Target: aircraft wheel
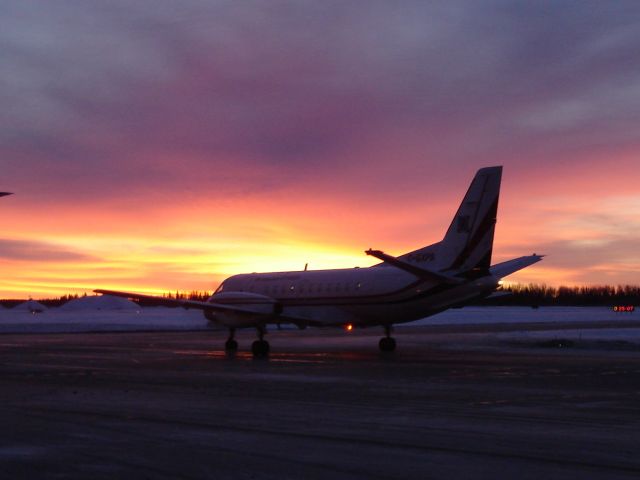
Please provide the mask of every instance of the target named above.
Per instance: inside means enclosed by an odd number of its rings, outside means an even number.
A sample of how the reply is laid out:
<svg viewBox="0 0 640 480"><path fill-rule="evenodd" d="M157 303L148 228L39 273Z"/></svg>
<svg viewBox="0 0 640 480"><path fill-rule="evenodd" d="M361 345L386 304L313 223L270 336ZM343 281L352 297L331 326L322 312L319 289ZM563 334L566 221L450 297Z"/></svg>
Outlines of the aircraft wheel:
<svg viewBox="0 0 640 480"><path fill-rule="evenodd" d="M391 352L395 350L396 346L396 342L394 338L390 337L384 337L380 340L379 345L379 347L381 351L386 352Z"/></svg>
<svg viewBox="0 0 640 480"><path fill-rule="evenodd" d="M230 351L237 351L238 347L238 344L236 340L232 339L228 339L225 343L225 350Z"/></svg>
<svg viewBox="0 0 640 480"><path fill-rule="evenodd" d="M270 348L268 342L264 340L255 340L252 345L252 353L255 358L259 358L268 356Z"/></svg>

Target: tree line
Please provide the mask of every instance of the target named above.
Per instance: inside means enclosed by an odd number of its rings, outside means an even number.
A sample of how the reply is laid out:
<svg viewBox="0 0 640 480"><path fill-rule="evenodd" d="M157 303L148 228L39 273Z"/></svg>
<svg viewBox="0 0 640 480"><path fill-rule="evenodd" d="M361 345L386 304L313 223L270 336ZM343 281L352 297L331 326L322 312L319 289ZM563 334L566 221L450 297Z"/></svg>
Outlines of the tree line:
<svg viewBox="0 0 640 480"><path fill-rule="evenodd" d="M554 287L543 284L511 284L498 291L510 294L502 296L497 296L476 302L477 305L523 306L595 306L640 305L640 286L632 285L623 285L613 286L609 285L589 286L562 286Z"/></svg>
<svg viewBox="0 0 640 480"><path fill-rule="evenodd" d="M640 306L640 286L632 285L623 285L613 286L609 285L591 286L561 286L555 287L542 284L511 284L500 289L498 293L508 293L508 295L503 295L474 302L473 305L494 306L602 306L631 305ZM210 297L211 293L207 291L184 291L166 292L161 296L165 298L205 301ZM87 295L86 293L82 295L76 294L67 294L59 297L37 300L48 307L57 307L71 300ZM28 299L6 299L0 301L0 305L11 308ZM139 305L144 306L149 303L141 301Z"/></svg>

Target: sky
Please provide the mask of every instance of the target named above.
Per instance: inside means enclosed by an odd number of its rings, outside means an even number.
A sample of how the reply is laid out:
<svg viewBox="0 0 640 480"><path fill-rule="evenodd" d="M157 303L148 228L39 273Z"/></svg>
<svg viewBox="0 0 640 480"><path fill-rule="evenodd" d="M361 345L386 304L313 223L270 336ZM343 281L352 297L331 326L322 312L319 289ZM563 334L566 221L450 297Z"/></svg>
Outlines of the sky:
<svg viewBox="0 0 640 480"><path fill-rule="evenodd" d="M212 290L228 275L247 272L350 267L375 263L362 252L370 246L397 255L440 240L476 170L484 166L504 165L493 262L534 253L548 255L543 261L508 278L512 282L576 285L640 283L640 4L635 1L449 1L445 2L311 1L55 1L5 0L0 7L0 190L16 193L0 199L0 298L45 297L109 288L154 293L179 290Z"/></svg>

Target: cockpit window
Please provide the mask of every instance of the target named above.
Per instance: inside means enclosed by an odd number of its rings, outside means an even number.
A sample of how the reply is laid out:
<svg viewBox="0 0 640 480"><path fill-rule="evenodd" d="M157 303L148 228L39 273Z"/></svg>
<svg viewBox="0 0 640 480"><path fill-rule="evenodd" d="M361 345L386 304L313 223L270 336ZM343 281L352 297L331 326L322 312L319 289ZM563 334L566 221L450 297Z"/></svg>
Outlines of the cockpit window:
<svg viewBox="0 0 640 480"><path fill-rule="evenodd" d="M222 292L224 289L224 282L222 282L214 292L214 294Z"/></svg>

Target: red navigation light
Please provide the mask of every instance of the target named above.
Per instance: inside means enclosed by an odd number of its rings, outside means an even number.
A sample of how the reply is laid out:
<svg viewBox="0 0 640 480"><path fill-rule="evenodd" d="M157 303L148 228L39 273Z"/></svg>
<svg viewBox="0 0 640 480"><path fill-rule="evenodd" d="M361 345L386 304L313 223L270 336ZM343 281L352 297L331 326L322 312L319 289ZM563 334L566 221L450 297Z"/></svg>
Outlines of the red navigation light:
<svg viewBox="0 0 640 480"><path fill-rule="evenodd" d="M351 332L353 329L353 325L349 323L350 324L346 324L344 327L347 332Z"/></svg>

